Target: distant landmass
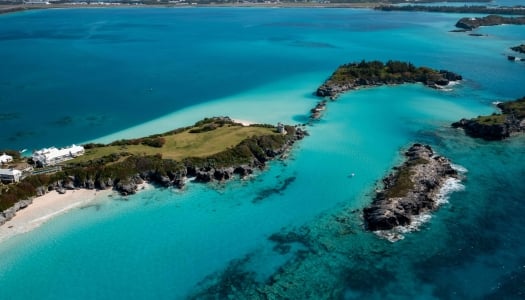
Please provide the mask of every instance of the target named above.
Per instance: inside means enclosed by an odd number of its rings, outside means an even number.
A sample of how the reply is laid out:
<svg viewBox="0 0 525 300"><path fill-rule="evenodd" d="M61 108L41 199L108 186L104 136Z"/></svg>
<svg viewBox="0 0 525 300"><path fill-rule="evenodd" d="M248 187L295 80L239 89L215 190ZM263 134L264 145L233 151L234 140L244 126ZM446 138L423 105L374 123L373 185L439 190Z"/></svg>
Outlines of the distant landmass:
<svg viewBox="0 0 525 300"><path fill-rule="evenodd" d="M462 29L468 30L472 30L481 26L492 26L508 24L509 25L525 25L525 17L507 17L496 15L490 15L483 17L478 17L462 18L457 22L455 26Z"/></svg>
<svg viewBox="0 0 525 300"><path fill-rule="evenodd" d="M485 14L490 14L513 15L524 15L524 7L499 7L475 6L435 6L413 5L398 6L396 5L382 5L375 7L376 10L389 11L400 11L429 12L452 13L462 13Z"/></svg>

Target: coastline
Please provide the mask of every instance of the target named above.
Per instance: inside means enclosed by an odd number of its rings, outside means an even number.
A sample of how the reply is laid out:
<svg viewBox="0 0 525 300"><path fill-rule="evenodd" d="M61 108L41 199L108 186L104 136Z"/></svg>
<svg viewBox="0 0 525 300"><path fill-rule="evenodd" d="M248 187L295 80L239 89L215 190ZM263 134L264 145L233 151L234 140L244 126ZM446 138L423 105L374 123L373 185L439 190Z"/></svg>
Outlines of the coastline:
<svg viewBox="0 0 525 300"><path fill-rule="evenodd" d="M195 5L189 4L178 5L174 4L136 4L136 5L116 3L91 4L75 3L53 4L19 4L0 6L0 15L31 10L70 8L115 8L119 7L128 8L175 8L212 7L221 8L219 7L230 8L314 8L339 8L362 9L373 9L379 6L379 3L369 3L363 2L365 3L246 3L210 4L199 4Z"/></svg>
<svg viewBox="0 0 525 300"><path fill-rule="evenodd" d="M113 189L102 190L96 189L85 189L82 188L73 190L67 190L65 194L61 194L54 190L32 200L32 204L16 212L15 216L5 223L0 226L0 243L19 235L29 232L41 226L54 218L67 213L74 209L91 204L96 201L110 200L112 195L118 195L117 191ZM137 187L137 192L143 191L152 188L152 183L144 182Z"/></svg>
<svg viewBox="0 0 525 300"><path fill-rule="evenodd" d="M34 198L32 204L25 208L17 212L13 218L0 227L0 243L1 243L13 237L33 230L50 220L58 216L68 212L74 209L100 199L106 198L114 192L113 190L99 190L80 189L76 190L69 190L64 194L60 194L56 191L52 191L42 196Z"/></svg>

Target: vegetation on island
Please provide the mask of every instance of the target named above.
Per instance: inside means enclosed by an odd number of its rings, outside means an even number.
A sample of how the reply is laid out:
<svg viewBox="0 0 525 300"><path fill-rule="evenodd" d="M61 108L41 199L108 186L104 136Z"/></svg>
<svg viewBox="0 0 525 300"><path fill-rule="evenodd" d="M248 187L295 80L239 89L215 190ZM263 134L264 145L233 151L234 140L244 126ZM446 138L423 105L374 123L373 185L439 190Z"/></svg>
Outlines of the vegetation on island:
<svg viewBox="0 0 525 300"><path fill-rule="evenodd" d="M522 16L518 17L506 17L498 15L490 15L483 17L470 17L462 18L457 22L455 26L462 29L467 30L472 30L477 28L481 26L488 26L505 25L503 24L512 25L525 25L525 17ZM523 15L523 9L521 13Z"/></svg>
<svg viewBox="0 0 525 300"><path fill-rule="evenodd" d="M437 195L445 181L449 178L459 178L458 173L452 168L451 163L447 158L435 155L430 145L414 144L405 152L406 160L401 166L394 168L393 172L383 179L383 189L378 190L371 205L363 209L363 215L365 222L366 229L371 230L388 230L398 226L404 226L410 224L413 216L419 215L426 212L434 210L438 207L438 199Z"/></svg>
<svg viewBox="0 0 525 300"><path fill-rule="evenodd" d="M420 82L428 86L435 87L446 85L451 81L462 80L461 76L451 72L442 70L438 71L427 67L416 67L410 62L393 61L391 60L385 63L378 61L368 61L362 60L361 62L345 64L340 66L336 70L317 91L317 95L323 97L328 96L333 98L338 96L342 92L362 86L375 86L389 84L394 84L413 83Z"/></svg>
<svg viewBox="0 0 525 300"><path fill-rule="evenodd" d="M487 140L501 140L510 137L511 135L525 130L525 97L513 101L498 103L497 106L501 111L501 113L493 113L492 115L484 116L479 116L470 120L466 119L461 120L452 124L453 128L463 128L466 134L473 137L478 137Z"/></svg>
<svg viewBox="0 0 525 300"><path fill-rule="evenodd" d="M302 137L304 132L293 126L284 126L285 133L278 133L275 126L267 125L259 125L243 126L226 117L204 119L193 126L179 129L162 134L139 139L121 140L106 145L98 144L86 144L86 155L61 163L62 170L53 174L29 176L18 183L4 186L0 189L0 212L11 207L20 200L37 196L53 189L72 188L93 188L102 189L123 186L138 178L158 182L182 180L186 175L194 176L202 170L214 172L222 168L231 168L230 173L221 175L229 179L237 166L256 167L263 167L265 162L282 153L296 140ZM159 148L156 142L152 146L149 141L164 141ZM247 170L241 169L241 173Z"/></svg>

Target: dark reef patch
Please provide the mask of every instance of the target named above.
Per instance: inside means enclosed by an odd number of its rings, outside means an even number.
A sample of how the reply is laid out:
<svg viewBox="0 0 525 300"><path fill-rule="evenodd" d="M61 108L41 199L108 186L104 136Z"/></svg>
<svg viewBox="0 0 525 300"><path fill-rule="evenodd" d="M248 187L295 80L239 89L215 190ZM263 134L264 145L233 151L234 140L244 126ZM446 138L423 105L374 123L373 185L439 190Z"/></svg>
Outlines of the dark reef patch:
<svg viewBox="0 0 525 300"><path fill-rule="evenodd" d="M296 180L296 176L291 176L293 177L286 178L279 187L275 188L272 188L261 190L257 195L252 201L253 203L257 203L275 194L282 194L288 187L291 184Z"/></svg>
<svg viewBox="0 0 525 300"><path fill-rule="evenodd" d="M20 118L20 114L18 113L0 113L0 122L13 120L16 119Z"/></svg>
<svg viewBox="0 0 525 300"><path fill-rule="evenodd" d="M236 299L233 298L237 291L254 290L256 285L255 273L251 271L246 271L245 267L251 258L250 254L245 256L245 257L231 261L225 270L209 275L199 283L198 282L197 288L203 288L198 292L189 296L188 299Z"/></svg>
<svg viewBox="0 0 525 300"><path fill-rule="evenodd" d="M29 138L37 135L37 133L33 131L18 131L16 132L7 139L12 142L13 141L17 141L21 139Z"/></svg>
<svg viewBox="0 0 525 300"><path fill-rule="evenodd" d="M71 125L73 122L73 118L70 116L65 116L63 117L58 119L52 122L53 125L61 127Z"/></svg>
<svg viewBox="0 0 525 300"><path fill-rule="evenodd" d="M305 41L296 40L291 43L292 46L302 47L311 48L333 48L331 49L339 48L331 44L321 42L317 42Z"/></svg>

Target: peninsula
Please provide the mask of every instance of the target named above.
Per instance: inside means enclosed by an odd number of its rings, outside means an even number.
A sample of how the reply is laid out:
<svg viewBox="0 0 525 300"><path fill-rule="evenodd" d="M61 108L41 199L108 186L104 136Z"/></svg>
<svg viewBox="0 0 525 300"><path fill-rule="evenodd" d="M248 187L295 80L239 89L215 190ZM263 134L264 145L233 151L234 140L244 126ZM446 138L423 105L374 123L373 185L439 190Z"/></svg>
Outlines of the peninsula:
<svg viewBox="0 0 525 300"><path fill-rule="evenodd" d="M124 195L134 194L141 183L146 182L165 187L183 188L189 178L193 178L195 182L225 181L239 176L243 177L253 173L255 169L263 169L268 161L285 155L293 144L304 137L307 133L299 127L279 124L277 126L258 124L244 126L227 117L205 118L192 126L144 138L116 141L108 145L98 144L85 144L86 154L60 164L57 172L50 174L39 174L29 176L17 183L9 184L0 189L0 226L13 217L17 211L30 205L34 197L42 196L50 191L64 193L68 190L84 189L91 190L102 190L113 189Z"/></svg>
<svg viewBox="0 0 525 300"><path fill-rule="evenodd" d="M525 97L513 101L497 103L497 107L501 110L501 113L497 113L487 116L479 116L470 120L466 119L462 119L459 121L452 124L452 127L457 128L463 128L466 134L472 137L479 138L486 140L502 140L509 137L514 134L525 131Z"/></svg>
<svg viewBox="0 0 525 300"><path fill-rule="evenodd" d="M399 167L394 167L394 172L383 179L384 189L377 192L372 204L364 209L363 213L366 229L371 231L384 230L389 230L399 226L405 226L411 224L413 217L428 212L435 210L439 204L439 193L447 179L458 178L458 172L453 169L449 160L441 156L435 156L431 146L419 144L414 144L406 151L405 155L407 159L405 163Z"/></svg>
<svg viewBox="0 0 525 300"><path fill-rule="evenodd" d="M462 76L446 70L440 70L440 71L425 67L416 67L410 63L398 61L389 61L386 63L379 61L370 61L368 62L364 60L358 63L351 63L340 66L336 70L316 91L316 95L320 97L328 97L335 100L341 93L361 87L366 87L420 82L432 88L439 88L447 85L452 81L462 80Z"/></svg>
<svg viewBox="0 0 525 300"><path fill-rule="evenodd" d="M498 15L488 15L488 16L477 18L479 17L462 18L457 22L455 26L464 30L470 31L477 28L481 26L492 26L508 24L509 25L525 25L525 17L506 17Z"/></svg>

